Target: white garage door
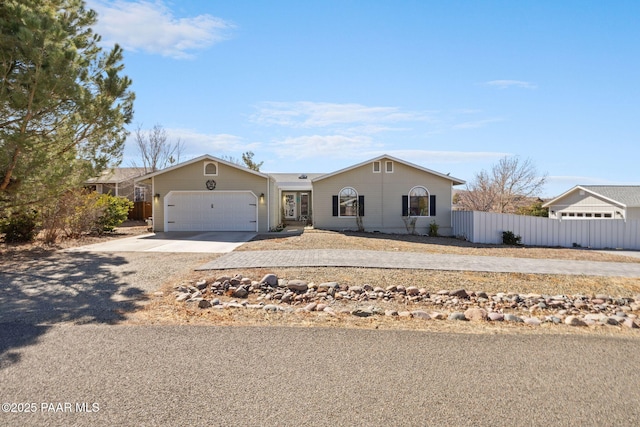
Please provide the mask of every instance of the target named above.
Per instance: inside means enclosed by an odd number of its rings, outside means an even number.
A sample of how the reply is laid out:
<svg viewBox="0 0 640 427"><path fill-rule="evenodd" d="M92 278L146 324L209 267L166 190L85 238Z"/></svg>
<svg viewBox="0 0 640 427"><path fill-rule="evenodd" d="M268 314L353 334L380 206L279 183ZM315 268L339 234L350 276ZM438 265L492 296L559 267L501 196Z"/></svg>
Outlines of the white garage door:
<svg viewBox="0 0 640 427"><path fill-rule="evenodd" d="M165 199L165 231L257 231L257 198L253 193L246 191L220 191L216 192L210 191L187 191L183 192L170 192Z"/></svg>

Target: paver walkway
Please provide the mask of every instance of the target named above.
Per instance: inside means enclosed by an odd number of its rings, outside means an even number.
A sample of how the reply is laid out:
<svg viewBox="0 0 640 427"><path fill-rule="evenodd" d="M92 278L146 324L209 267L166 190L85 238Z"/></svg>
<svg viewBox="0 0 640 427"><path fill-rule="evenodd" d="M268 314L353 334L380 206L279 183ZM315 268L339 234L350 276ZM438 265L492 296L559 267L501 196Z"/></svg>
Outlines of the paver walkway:
<svg viewBox="0 0 640 427"><path fill-rule="evenodd" d="M359 250L324 250L239 251L226 254L200 267L196 270L211 270L251 268L300 267L352 267L437 270L553 274L600 276L640 277L640 263L627 263L518 258L401 252L390 252Z"/></svg>

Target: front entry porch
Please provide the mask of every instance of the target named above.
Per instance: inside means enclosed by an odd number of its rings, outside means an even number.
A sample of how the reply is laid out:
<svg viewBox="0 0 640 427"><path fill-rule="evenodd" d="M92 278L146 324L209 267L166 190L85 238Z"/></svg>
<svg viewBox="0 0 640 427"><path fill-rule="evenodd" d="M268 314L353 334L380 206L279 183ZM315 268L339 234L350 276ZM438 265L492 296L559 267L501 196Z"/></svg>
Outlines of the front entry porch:
<svg viewBox="0 0 640 427"><path fill-rule="evenodd" d="M281 199L281 222L288 225L295 223L299 223L303 225L311 225L311 192L309 191L300 192L292 191L283 191Z"/></svg>

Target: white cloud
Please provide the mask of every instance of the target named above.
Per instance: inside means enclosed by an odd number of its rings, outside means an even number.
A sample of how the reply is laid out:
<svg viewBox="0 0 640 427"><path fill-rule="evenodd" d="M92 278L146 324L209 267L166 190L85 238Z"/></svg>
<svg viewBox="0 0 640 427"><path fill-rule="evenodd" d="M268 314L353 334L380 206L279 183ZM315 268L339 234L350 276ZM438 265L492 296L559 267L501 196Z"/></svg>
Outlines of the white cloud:
<svg viewBox="0 0 640 427"><path fill-rule="evenodd" d="M528 89L537 89L537 85L529 82L524 81L512 80L494 80L492 81L485 82L485 85L496 87L500 89L505 89L513 87Z"/></svg>
<svg viewBox="0 0 640 427"><path fill-rule="evenodd" d="M449 163L469 163L490 161L494 161L510 155L512 153L496 152L475 152L453 151L414 150L388 150L386 151L373 151L367 154L371 157L375 157L383 154L387 154L401 159L405 159L413 163L423 165Z"/></svg>
<svg viewBox="0 0 640 427"><path fill-rule="evenodd" d="M223 154L229 154L236 155L244 151L257 149L260 145L259 143L248 143L241 137L235 135L225 134L207 134L199 133L189 129L171 128L166 130L170 141L176 141L179 139L184 145L185 151L196 155L209 154L216 156Z"/></svg>
<svg viewBox="0 0 640 427"><path fill-rule="evenodd" d="M381 130L389 130L388 126L382 126L381 123L393 123L419 121L431 121L431 117L426 112L415 112L403 111L396 107L371 107L354 103L341 104L304 101L297 102L265 102L259 105L257 113L250 118L256 123L266 125L273 125L296 128L321 128L335 126L343 126L356 125L358 130L369 129L373 132L377 132Z"/></svg>
<svg viewBox="0 0 640 427"><path fill-rule="evenodd" d="M371 150L377 146L370 137L364 136L324 135L311 135L307 136L291 137L283 140L271 143L269 149L278 155L279 157L293 159L330 158L348 158L356 156L360 156L363 151Z"/></svg>
<svg viewBox="0 0 640 427"><path fill-rule="evenodd" d="M88 6L98 12L98 21L95 27L96 32L102 36L104 42L110 44L117 43L127 50L134 51L142 51L152 54L159 54L166 57L181 59L193 57L192 51L204 49L227 38L229 30L233 29L234 25L222 19L206 14L190 17L179 18L160 0L154 2L143 0L131 1L117 0L113 1L101 0L91 0Z"/></svg>
<svg viewBox="0 0 640 427"><path fill-rule="evenodd" d="M246 141L241 137L228 134L206 134L197 132L189 129L173 128L165 128L168 143L174 144L180 141L183 148L180 159L180 161L184 161L205 154L216 156L228 155L239 158L241 154L246 151L257 151L261 148L261 143L250 143ZM135 133L131 133L128 138L125 155L126 158L135 161L139 154L135 140ZM147 128L142 130L147 133Z"/></svg>

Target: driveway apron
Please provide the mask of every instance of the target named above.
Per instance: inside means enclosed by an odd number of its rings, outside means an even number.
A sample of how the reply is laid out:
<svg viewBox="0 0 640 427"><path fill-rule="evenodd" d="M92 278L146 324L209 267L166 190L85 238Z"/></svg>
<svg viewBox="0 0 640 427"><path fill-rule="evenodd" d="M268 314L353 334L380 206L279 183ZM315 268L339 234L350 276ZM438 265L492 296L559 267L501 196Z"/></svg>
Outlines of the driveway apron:
<svg viewBox="0 0 640 427"><path fill-rule="evenodd" d="M256 233L246 232L162 232L126 238L68 249L66 252L162 252L185 253L224 253L232 251L239 246L255 237Z"/></svg>

